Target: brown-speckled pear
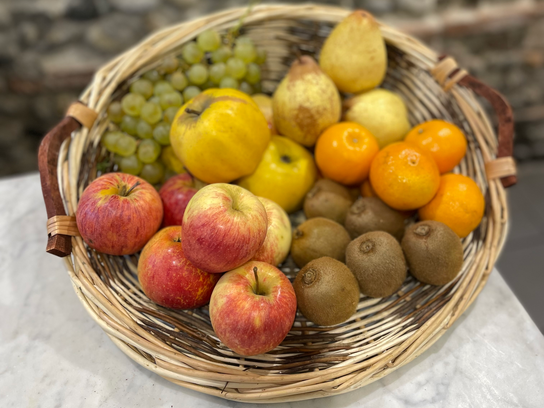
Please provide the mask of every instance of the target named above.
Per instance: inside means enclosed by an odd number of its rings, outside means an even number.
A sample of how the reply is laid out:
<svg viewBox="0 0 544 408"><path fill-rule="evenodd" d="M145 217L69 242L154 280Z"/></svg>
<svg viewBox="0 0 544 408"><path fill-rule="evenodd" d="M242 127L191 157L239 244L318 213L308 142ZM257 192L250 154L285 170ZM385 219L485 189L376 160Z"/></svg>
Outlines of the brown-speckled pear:
<svg viewBox="0 0 544 408"><path fill-rule="evenodd" d="M321 133L329 126L339 121L341 113L341 103L340 96L332 80L322 72L315 60L308 56L302 56L293 63L289 71L277 88L273 96L273 114L276 128L280 134L308 147L313 146Z"/></svg>
<svg viewBox="0 0 544 408"><path fill-rule="evenodd" d="M322 47L320 58L321 69L332 79L340 91L350 93L357 93L372 89L381 84L385 75L387 66L387 56L385 43L378 24L370 13L362 10L356 10L338 24L331 33Z"/></svg>

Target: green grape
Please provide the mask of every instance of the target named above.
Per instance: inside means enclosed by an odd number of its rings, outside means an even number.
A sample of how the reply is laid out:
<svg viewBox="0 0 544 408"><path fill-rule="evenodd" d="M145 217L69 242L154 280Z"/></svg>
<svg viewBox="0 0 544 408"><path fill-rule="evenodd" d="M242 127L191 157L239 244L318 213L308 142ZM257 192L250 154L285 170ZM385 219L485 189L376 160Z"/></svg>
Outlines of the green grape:
<svg viewBox="0 0 544 408"><path fill-rule="evenodd" d="M124 115L124 114L121 103L118 101L113 101L109 106L107 111L109 119L113 122L116 123L120 123Z"/></svg>
<svg viewBox="0 0 544 408"><path fill-rule="evenodd" d="M187 77L191 83L197 85L201 85L207 81L208 77L208 70L206 66L202 64L198 63L191 66L187 72Z"/></svg>
<svg viewBox="0 0 544 408"><path fill-rule="evenodd" d="M227 76L222 79L219 85L220 88L230 88L237 89L239 88L239 84L237 80L231 77L229 77Z"/></svg>
<svg viewBox="0 0 544 408"><path fill-rule="evenodd" d="M252 95L254 92L252 86L248 83L244 81L244 82L241 83L239 87L239 90L249 95Z"/></svg>
<svg viewBox="0 0 544 408"><path fill-rule="evenodd" d="M141 78L134 82L130 87L130 92L138 94L140 94L145 98L147 99L153 95L153 84L150 80L143 78Z"/></svg>
<svg viewBox="0 0 544 408"><path fill-rule="evenodd" d="M136 135L141 138L144 139L149 139L153 137L153 127L143 119L139 119L136 129Z"/></svg>
<svg viewBox="0 0 544 408"><path fill-rule="evenodd" d="M253 42L251 38L247 36L238 36L240 37L236 38L235 43L237 45L242 44L246 44L253 45Z"/></svg>
<svg viewBox="0 0 544 408"><path fill-rule="evenodd" d="M234 48L234 55L241 60L247 64L252 62L256 59L257 55L254 45L247 43L238 43Z"/></svg>
<svg viewBox="0 0 544 408"><path fill-rule="evenodd" d="M157 160L161 152L161 147L155 140L151 139L145 139L139 144L137 154L139 160L147 164L152 163Z"/></svg>
<svg viewBox="0 0 544 408"><path fill-rule="evenodd" d="M160 182L164 175L165 170L164 165L160 162L156 161L156 162L145 164L142 169L140 173L140 177L152 184L156 184L156 183Z"/></svg>
<svg viewBox="0 0 544 408"><path fill-rule="evenodd" d="M120 170L124 173L126 173L134 175L138 175L141 171L143 167L143 163L139 160L135 154L126 157L122 157L119 163Z"/></svg>
<svg viewBox="0 0 544 408"><path fill-rule="evenodd" d="M152 82L153 83L158 81L161 79L162 79L160 74L159 74L157 70L150 70L143 74L143 78L144 78Z"/></svg>
<svg viewBox="0 0 544 408"><path fill-rule="evenodd" d="M115 152L116 151L116 147L115 147L118 139L123 136L123 133L118 131L109 131L111 132L107 132L102 136L101 141L101 143L107 150L111 152Z"/></svg>
<svg viewBox="0 0 544 408"><path fill-rule="evenodd" d="M189 64L194 64L200 62L204 56L204 52L199 48L196 42L193 41L186 44L182 49L182 55L184 60Z"/></svg>
<svg viewBox="0 0 544 408"><path fill-rule="evenodd" d="M221 46L221 47L211 53L211 58L213 63L226 62L232 55L232 49L227 46Z"/></svg>
<svg viewBox="0 0 544 408"><path fill-rule="evenodd" d="M179 62L176 57L173 56L169 56L164 59L161 64L159 69L163 72L168 73L173 73L178 68L179 64Z"/></svg>
<svg viewBox="0 0 544 408"><path fill-rule="evenodd" d="M123 158L124 157L118 154L114 154L113 159L113 163L117 164L115 165L120 165L120 163Z"/></svg>
<svg viewBox="0 0 544 408"><path fill-rule="evenodd" d="M233 78L237 79L241 79L245 76L246 72L246 66L244 62L240 58L232 57L227 60L226 65L227 75Z"/></svg>
<svg viewBox="0 0 544 408"><path fill-rule="evenodd" d="M250 84L254 84L258 83L261 79L261 70L259 66L255 63L249 63L247 66L247 72L245 76L245 81L249 83Z"/></svg>
<svg viewBox="0 0 544 408"><path fill-rule="evenodd" d="M148 99L149 104L150 103L153 103L159 105L160 105L160 97L155 95Z"/></svg>
<svg viewBox="0 0 544 408"><path fill-rule="evenodd" d="M207 30L198 35L197 39L197 43L201 50L205 52L209 51L213 51L219 48L221 44L221 38L219 34L214 30Z"/></svg>
<svg viewBox="0 0 544 408"><path fill-rule="evenodd" d="M208 79L208 81L202 85L201 84L201 89L204 90L206 90L212 88L216 88L217 86L218 85Z"/></svg>
<svg viewBox="0 0 544 408"><path fill-rule="evenodd" d="M160 96L161 94L174 91L174 89L170 83L163 80L156 82L154 88L153 92L155 96Z"/></svg>
<svg viewBox="0 0 544 408"><path fill-rule="evenodd" d="M257 48L256 54L256 58L254 62L259 65L261 65L265 63L267 58L267 55L266 50L259 48Z"/></svg>
<svg viewBox="0 0 544 408"><path fill-rule="evenodd" d="M156 125L153 131L153 137L160 145L164 145L165 146L170 145L170 124L166 122L160 122L160 123Z"/></svg>
<svg viewBox="0 0 544 408"><path fill-rule="evenodd" d="M175 90L182 91L188 86L188 81L185 75L180 71L176 71L171 75L170 82L172 86Z"/></svg>
<svg viewBox="0 0 544 408"><path fill-rule="evenodd" d="M179 109L178 107L170 107L165 110L163 115L164 121L166 121L168 123L172 123Z"/></svg>
<svg viewBox="0 0 544 408"><path fill-rule="evenodd" d="M136 117L140 115L140 111L146 100L142 95L135 93L128 93L123 97L121 102L123 110L126 114Z"/></svg>
<svg viewBox="0 0 544 408"><path fill-rule="evenodd" d="M183 92L183 97L185 102L187 102L201 93L201 89L196 86L188 86Z"/></svg>
<svg viewBox="0 0 544 408"><path fill-rule="evenodd" d="M126 134L124 134L116 140L115 149L116 147L116 153L124 157L130 156L136 152L137 147L137 143L135 138Z"/></svg>
<svg viewBox="0 0 544 408"><path fill-rule="evenodd" d="M216 84L219 84L221 80L226 74L226 65L223 61L218 63L214 64L209 68L209 79Z"/></svg>
<svg viewBox="0 0 544 408"><path fill-rule="evenodd" d="M122 120L120 126L122 130L130 135L136 135L137 129L138 119L133 117L129 115L125 115Z"/></svg>
<svg viewBox="0 0 544 408"><path fill-rule="evenodd" d="M142 108L141 113L141 118L151 125L153 125L158 122L162 119L162 110L159 105L150 102L146 102Z"/></svg>
<svg viewBox="0 0 544 408"><path fill-rule="evenodd" d="M179 107L183 104L183 99L181 93L177 91L172 91L174 92L170 92L161 94L160 99L160 105L163 110L165 110L170 107Z"/></svg>

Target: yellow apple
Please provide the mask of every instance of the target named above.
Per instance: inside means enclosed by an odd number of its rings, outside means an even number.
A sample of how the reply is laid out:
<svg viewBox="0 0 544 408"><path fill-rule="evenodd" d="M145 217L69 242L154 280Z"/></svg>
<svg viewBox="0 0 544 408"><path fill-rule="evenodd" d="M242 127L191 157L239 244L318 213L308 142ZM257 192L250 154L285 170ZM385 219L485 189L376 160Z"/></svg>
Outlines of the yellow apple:
<svg viewBox="0 0 544 408"><path fill-rule="evenodd" d="M176 155L192 175L207 183L227 183L254 172L257 167L270 140L270 133L265 117L251 97L235 89L214 89L206 90L182 106L172 122L170 137L172 147Z"/></svg>
<svg viewBox="0 0 544 408"><path fill-rule="evenodd" d="M272 135L276 135L277 133L274 123L272 104L272 98L265 94L255 94L251 96L257 104L267 120L268 126Z"/></svg>
<svg viewBox="0 0 544 408"><path fill-rule="evenodd" d="M273 136L262 159L254 173L239 180L237 184L247 189L257 196L267 198L277 203L288 213L293 212L301 208L302 202L306 194L311 188L316 180L317 170L313 157L305 148L290 139L280 136Z"/></svg>

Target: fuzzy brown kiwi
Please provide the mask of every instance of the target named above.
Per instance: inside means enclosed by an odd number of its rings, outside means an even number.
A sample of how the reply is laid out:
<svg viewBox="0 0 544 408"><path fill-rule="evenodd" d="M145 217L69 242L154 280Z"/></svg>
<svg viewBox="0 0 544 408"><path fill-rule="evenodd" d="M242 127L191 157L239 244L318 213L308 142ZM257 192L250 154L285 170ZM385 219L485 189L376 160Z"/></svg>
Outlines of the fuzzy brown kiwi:
<svg viewBox="0 0 544 408"><path fill-rule="evenodd" d="M416 279L423 283L434 285L443 285L452 281L457 275L461 269L463 264L463 250L461 241L455 232L445 224L437 221L428 220L414 224L408 228L401 244L411 273Z"/></svg>
<svg viewBox="0 0 544 408"><path fill-rule="evenodd" d="M321 326L329 326L338 324L347 320L356 312L360 294L358 283L354 275L345 264L330 257L321 257L310 262L300 270L293 284L297 299L297 303L300 311L307 319Z"/></svg>
<svg viewBox="0 0 544 408"><path fill-rule="evenodd" d="M345 262L345 250L350 241L350 236L343 226L331 220L321 217L317 217L308 220L301 224L294 230L291 248L291 255L297 266L301 268L311 261L326 256L333 258L342 262Z"/></svg>
<svg viewBox="0 0 544 408"><path fill-rule="evenodd" d="M397 291L402 285L407 275L406 263L402 249L398 241L391 235L382 231L373 231L362 235L351 242L346 249L346 263L357 279L362 293L370 297L386 297L391 295Z"/></svg>
<svg viewBox="0 0 544 408"><path fill-rule="evenodd" d="M343 225L348 211L353 202L352 196L347 188L329 179L321 179L316 182L311 190L306 195L303 207L305 215L308 219L318 217L322 217L330 219Z"/></svg>
<svg viewBox="0 0 544 408"><path fill-rule="evenodd" d="M352 205L347 214L345 222L345 226L352 239L354 239L363 234L373 231L384 231L394 236L397 240L401 240L405 230L404 217L398 212L390 208L382 201L375 197L361 197Z"/></svg>

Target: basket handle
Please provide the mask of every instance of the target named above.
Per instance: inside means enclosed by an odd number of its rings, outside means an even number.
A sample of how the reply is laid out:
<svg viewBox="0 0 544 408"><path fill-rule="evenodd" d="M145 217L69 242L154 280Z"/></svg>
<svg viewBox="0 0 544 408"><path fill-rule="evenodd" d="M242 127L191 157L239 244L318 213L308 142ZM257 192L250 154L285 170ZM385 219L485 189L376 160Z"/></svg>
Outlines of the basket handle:
<svg viewBox="0 0 544 408"><path fill-rule="evenodd" d="M442 86L446 92L456 83L469 89L484 98L490 103L494 110L498 120L498 150L496 159L486 163L486 173L488 178L500 178L503 186L507 188L517 183L516 168L513 156L514 122L512 109L506 100L500 93L458 67L453 58L443 55L439 57L439 62L432 71L433 75Z"/></svg>
<svg viewBox="0 0 544 408"><path fill-rule="evenodd" d="M48 228L51 222L67 216L60 193L58 182L57 171L58 157L62 143L76 130L83 126L90 128L98 115L93 111L80 102L76 102L70 106L64 118L50 131L46 135L41 142L38 155L38 164L41 182L43 198L45 203L48 220ZM52 232L48 233L47 252L60 257L68 256L71 252L72 248L70 235Z"/></svg>

